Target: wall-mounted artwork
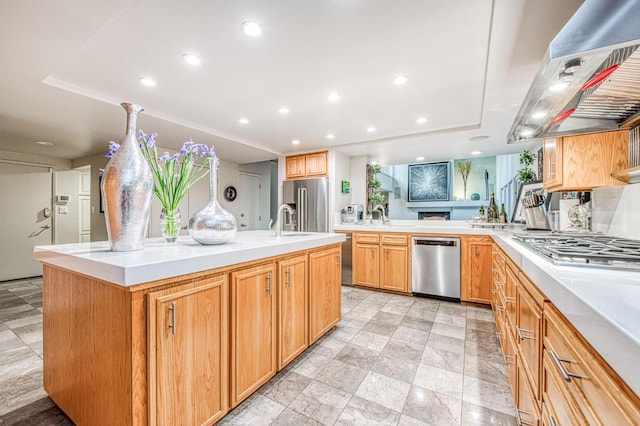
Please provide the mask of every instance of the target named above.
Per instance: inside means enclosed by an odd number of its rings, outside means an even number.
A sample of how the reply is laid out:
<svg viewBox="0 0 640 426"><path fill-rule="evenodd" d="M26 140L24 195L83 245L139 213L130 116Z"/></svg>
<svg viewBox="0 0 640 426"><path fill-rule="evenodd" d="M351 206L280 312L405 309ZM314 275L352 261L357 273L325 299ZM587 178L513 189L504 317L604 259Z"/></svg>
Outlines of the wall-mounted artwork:
<svg viewBox="0 0 640 426"><path fill-rule="evenodd" d="M441 162L437 163L433 163L413 165L409 165L408 202L433 201L448 201L450 198L450 192L449 188L450 182L450 162Z"/></svg>

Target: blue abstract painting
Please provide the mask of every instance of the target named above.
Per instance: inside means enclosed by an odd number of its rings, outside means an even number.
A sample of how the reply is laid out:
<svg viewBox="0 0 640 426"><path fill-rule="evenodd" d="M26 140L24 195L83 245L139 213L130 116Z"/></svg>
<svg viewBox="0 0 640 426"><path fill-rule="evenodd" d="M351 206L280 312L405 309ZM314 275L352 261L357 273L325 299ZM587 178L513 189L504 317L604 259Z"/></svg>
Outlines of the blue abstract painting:
<svg viewBox="0 0 640 426"><path fill-rule="evenodd" d="M409 202L426 201L449 201L449 174L450 167L449 162L441 162L439 163L433 163L414 165L409 165Z"/></svg>

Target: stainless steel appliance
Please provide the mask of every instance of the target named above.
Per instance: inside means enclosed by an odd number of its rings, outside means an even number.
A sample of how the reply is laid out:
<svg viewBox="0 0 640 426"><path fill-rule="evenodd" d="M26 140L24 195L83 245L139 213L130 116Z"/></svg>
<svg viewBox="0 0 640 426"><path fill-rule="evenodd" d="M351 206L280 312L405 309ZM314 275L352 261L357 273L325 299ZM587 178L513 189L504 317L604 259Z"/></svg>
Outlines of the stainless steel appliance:
<svg viewBox="0 0 640 426"><path fill-rule="evenodd" d="M342 245L342 285L353 286L352 273L352 232L345 233L346 239Z"/></svg>
<svg viewBox="0 0 640 426"><path fill-rule="evenodd" d="M361 204L349 204L345 206L345 211L344 216L342 219L342 223L355 223L359 222L363 220L363 216L364 206Z"/></svg>
<svg viewBox="0 0 640 426"><path fill-rule="evenodd" d="M412 290L414 295L431 297L445 300L460 301L460 238L418 237L412 237Z"/></svg>
<svg viewBox="0 0 640 426"><path fill-rule="evenodd" d="M609 236L601 234L574 234L570 233L558 234L526 232L528 233L514 233L513 238L542 256L557 265L583 266L614 269L640 270L640 241Z"/></svg>
<svg viewBox="0 0 640 426"><path fill-rule="evenodd" d="M328 232L329 226L328 203L328 178L317 178L315 179L308 179L288 181L283 181L283 202L287 204L293 209L293 213L285 213L283 229L290 231L313 232Z"/></svg>

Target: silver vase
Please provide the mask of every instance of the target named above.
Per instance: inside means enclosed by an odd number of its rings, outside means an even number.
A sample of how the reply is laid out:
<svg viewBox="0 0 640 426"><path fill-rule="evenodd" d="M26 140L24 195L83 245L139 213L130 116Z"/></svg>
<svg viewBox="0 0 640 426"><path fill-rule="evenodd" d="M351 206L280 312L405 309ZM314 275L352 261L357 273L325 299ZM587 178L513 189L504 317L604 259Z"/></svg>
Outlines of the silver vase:
<svg viewBox="0 0 640 426"><path fill-rule="evenodd" d="M136 136L136 122L138 113L143 110L142 106L126 103L121 103L127 113L127 128L126 135L119 148L107 164L104 170L101 186L105 207L105 216L107 232L112 251L131 251L143 249L146 236L154 184L152 172L146 160L142 155Z"/></svg>
<svg viewBox="0 0 640 426"><path fill-rule="evenodd" d="M219 159L216 157L210 159L209 163L210 167L210 201L204 208L193 215L189 222L189 233L192 238L199 243L207 245L222 244L227 242L234 238L237 231L237 223L235 217L229 212L221 207L217 200L217 178L219 163Z"/></svg>

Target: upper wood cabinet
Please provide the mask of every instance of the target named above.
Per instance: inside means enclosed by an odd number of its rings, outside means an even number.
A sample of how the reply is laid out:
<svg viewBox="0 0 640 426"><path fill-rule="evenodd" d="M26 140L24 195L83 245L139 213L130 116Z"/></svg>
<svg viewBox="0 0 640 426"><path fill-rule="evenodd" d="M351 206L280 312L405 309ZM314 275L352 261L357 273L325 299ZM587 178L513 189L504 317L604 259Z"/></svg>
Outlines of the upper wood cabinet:
<svg viewBox="0 0 640 426"><path fill-rule="evenodd" d="M288 259L279 262L278 297L278 370L282 369L308 347L309 315L308 301L307 254Z"/></svg>
<svg viewBox="0 0 640 426"><path fill-rule="evenodd" d="M492 262L493 241L490 237L482 236L462 236L461 271L461 300L463 301L487 304L491 304L492 299L492 295L491 291L493 278L492 269Z"/></svg>
<svg viewBox="0 0 640 426"><path fill-rule="evenodd" d="M310 344L314 342L339 322L341 318L341 278L342 272L341 247L337 247L309 253L309 302Z"/></svg>
<svg viewBox="0 0 640 426"><path fill-rule="evenodd" d="M288 156L285 158L286 170L286 180L296 179L320 177L326 177L328 174L328 151L323 151L321 152L309 153L292 156Z"/></svg>
<svg viewBox="0 0 640 426"><path fill-rule="evenodd" d="M620 181L611 177L611 173L628 168L628 130L619 131L563 137L561 138L547 139L543 140L543 182L547 191L587 191L597 187L613 185L623 185Z"/></svg>
<svg viewBox="0 0 640 426"><path fill-rule="evenodd" d="M160 291L149 293L148 305L149 323L149 366L150 424L163 425L189 424L194 425L212 424L225 415L228 409L228 370L227 366L228 352L228 287L226 274L216 277Z"/></svg>
<svg viewBox="0 0 640 426"><path fill-rule="evenodd" d="M277 367L276 312L276 266L274 262L231 273L231 280L231 406L235 407L276 374Z"/></svg>

